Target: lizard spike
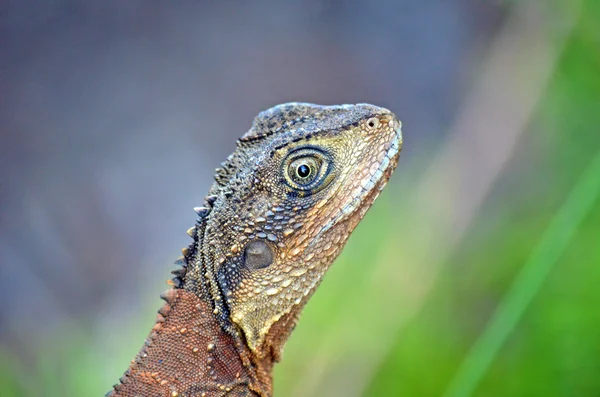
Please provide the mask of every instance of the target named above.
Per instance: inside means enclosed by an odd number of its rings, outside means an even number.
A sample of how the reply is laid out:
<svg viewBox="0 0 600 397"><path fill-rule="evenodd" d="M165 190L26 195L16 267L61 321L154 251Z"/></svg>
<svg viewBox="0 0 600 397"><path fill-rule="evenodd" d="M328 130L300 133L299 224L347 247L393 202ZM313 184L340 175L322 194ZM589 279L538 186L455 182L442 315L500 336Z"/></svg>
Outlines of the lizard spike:
<svg viewBox="0 0 600 397"><path fill-rule="evenodd" d="M201 217L203 218L204 217L211 211L206 207L200 206L202 207L194 207L194 211Z"/></svg>
<svg viewBox="0 0 600 397"><path fill-rule="evenodd" d="M186 232L190 237L193 237L195 233L196 229L195 225L194 227L189 228Z"/></svg>
<svg viewBox="0 0 600 397"><path fill-rule="evenodd" d="M187 262L186 262L184 257L179 257L174 263L175 265L180 266L184 268L187 267Z"/></svg>
<svg viewBox="0 0 600 397"><path fill-rule="evenodd" d="M165 319L166 318L159 313L157 313L156 319L156 323L154 327L153 326L153 330L158 330L162 327L162 323L164 323Z"/></svg>
<svg viewBox="0 0 600 397"><path fill-rule="evenodd" d="M175 298L177 294L177 291L173 289L169 289L162 294L161 293L160 298L166 302L166 303L171 304Z"/></svg>
<svg viewBox="0 0 600 397"><path fill-rule="evenodd" d="M170 310L170 306L169 304L165 304L165 305L158 309L157 313L163 316L165 318Z"/></svg>
<svg viewBox="0 0 600 397"><path fill-rule="evenodd" d="M184 268L179 268L172 271L171 274L175 275L176 277L181 279L185 276L186 272L186 269Z"/></svg>
<svg viewBox="0 0 600 397"><path fill-rule="evenodd" d="M205 198L205 199L208 205L212 206L218 197L217 195L210 195L206 197Z"/></svg>
<svg viewBox="0 0 600 397"><path fill-rule="evenodd" d="M181 251L184 257L187 257L189 255L190 251L188 247L183 247Z"/></svg>
<svg viewBox="0 0 600 397"><path fill-rule="evenodd" d="M182 284L182 280L176 277L173 278L168 280L167 279L167 284L171 286L176 288L180 288Z"/></svg>

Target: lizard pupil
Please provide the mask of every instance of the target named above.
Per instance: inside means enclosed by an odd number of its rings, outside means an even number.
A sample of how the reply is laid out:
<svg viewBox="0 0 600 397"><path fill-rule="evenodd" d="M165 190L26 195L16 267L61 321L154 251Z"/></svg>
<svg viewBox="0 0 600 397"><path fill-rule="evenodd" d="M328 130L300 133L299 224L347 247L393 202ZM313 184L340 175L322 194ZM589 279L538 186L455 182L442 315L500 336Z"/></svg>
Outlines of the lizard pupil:
<svg viewBox="0 0 600 397"><path fill-rule="evenodd" d="M307 178L310 174L310 167L305 164L303 164L299 166L297 170L298 176L300 176L302 178Z"/></svg>

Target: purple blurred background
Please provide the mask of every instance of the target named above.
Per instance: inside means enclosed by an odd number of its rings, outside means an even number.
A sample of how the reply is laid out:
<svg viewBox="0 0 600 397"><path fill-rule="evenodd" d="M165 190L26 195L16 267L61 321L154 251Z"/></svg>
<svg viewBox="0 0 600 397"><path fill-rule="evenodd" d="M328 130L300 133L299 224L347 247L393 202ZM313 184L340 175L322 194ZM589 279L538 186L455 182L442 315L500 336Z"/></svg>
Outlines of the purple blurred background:
<svg viewBox="0 0 600 397"><path fill-rule="evenodd" d="M285 101L306 101L327 104L369 102L390 108L403 120L405 135L404 162L424 147L436 146L453 121L481 57L503 19L504 10L498 2L456 1L324 1L238 3L198 1L20 1L3 1L0 8L0 275L0 343L6 350L34 360L38 348L71 323L93 332L141 309L148 297L160 294L180 248L189 243L184 231L195 221L192 207L200 203L211 182L213 169L233 150L235 140L248 129L254 116L261 110Z"/></svg>

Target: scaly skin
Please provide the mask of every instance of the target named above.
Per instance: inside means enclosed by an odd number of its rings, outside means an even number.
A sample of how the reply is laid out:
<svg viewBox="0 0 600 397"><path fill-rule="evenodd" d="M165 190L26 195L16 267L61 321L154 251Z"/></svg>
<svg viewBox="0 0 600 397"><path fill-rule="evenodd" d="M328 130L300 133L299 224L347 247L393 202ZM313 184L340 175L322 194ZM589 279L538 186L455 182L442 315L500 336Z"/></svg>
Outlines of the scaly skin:
<svg viewBox="0 0 600 397"><path fill-rule="evenodd" d="M367 104L332 106L323 106L301 103L290 103L277 106L259 114L248 132L238 140L236 151L219 168L204 207L195 208L199 216L196 226L187 232L195 239L178 262L182 267L169 282L175 287L162 296L167 303L159 311L157 321L143 348L109 396L272 396L272 366L280 359L283 346L295 325L301 310L316 288L329 266L341 251L350 234L371 206L396 167L402 141L399 120L388 110Z"/></svg>

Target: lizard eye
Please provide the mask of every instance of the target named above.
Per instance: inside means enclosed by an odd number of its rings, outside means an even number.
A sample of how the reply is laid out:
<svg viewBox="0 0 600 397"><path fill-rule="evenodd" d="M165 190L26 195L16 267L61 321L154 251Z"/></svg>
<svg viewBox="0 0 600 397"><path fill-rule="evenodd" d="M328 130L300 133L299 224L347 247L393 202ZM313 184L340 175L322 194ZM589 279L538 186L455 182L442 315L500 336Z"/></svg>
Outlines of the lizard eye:
<svg viewBox="0 0 600 397"><path fill-rule="evenodd" d="M329 162L326 154L314 149L302 149L304 150L294 151L286 158L284 171L286 180L291 187L300 190L312 190L321 186L327 175L329 170Z"/></svg>

